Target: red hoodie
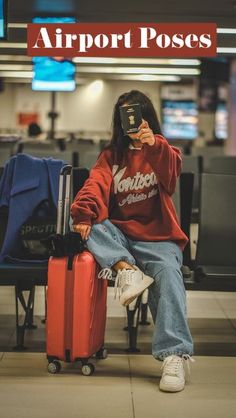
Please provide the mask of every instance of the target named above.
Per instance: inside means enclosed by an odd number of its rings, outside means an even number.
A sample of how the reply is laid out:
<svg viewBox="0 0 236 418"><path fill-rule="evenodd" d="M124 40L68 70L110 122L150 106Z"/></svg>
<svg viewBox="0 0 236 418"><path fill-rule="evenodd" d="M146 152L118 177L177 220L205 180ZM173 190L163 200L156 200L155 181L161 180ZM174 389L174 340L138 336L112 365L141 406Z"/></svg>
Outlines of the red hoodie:
<svg viewBox="0 0 236 418"><path fill-rule="evenodd" d="M174 241L183 249L188 240L179 225L176 213L171 197L175 190L176 182L181 170L181 161L180 152L176 147L171 147L163 136L155 135L155 144L151 146L144 144L142 149L128 148L125 157L120 165L114 163L112 150L108 149L103 151L99 157L82 189L77 194L71 207L71 213L74 224L81 223L90 225L101 222L107 218L123 232L130 239L141 241L165 241L170 240Z"/></svg>

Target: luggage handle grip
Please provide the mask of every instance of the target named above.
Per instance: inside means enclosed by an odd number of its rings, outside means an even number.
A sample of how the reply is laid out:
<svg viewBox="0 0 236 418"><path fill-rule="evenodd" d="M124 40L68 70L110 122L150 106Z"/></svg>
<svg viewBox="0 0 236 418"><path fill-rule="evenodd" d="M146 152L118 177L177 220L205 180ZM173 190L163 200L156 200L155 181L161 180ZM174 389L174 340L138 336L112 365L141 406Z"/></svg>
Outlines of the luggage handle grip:
<svg viewBox="0 0 236 418"><path fill-rule="evenodd" d="M61 170L60 174L59 185L58 205L57 220L57 228L56 230L57 234L64 234L68 231L69 213L70 196L71 184L71 180L72 166L70 165L65 165Z"/></svg>

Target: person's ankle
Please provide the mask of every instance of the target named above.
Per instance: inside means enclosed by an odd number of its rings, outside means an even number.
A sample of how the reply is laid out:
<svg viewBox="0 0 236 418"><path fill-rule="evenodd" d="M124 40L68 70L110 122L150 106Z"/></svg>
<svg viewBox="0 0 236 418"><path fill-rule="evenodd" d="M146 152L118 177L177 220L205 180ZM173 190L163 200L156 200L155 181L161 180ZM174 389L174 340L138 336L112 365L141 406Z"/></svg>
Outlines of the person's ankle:
<svg viewBox="0 0 236 418"><path fill-rule="evenodd" d="M117 273L118 271L119 270L125 269L129 270L133 270L135 269L133 265L130 264L125 261L121 261L123 260L119 261L112 266L112 269L116 271Z"/></svg>

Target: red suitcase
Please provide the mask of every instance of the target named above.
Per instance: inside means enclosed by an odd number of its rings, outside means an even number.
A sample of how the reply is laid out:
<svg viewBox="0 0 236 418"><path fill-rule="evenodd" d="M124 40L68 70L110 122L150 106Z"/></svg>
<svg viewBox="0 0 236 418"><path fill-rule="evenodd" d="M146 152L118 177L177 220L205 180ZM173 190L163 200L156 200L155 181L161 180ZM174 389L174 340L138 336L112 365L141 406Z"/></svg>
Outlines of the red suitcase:
<svg viewBox="0 0 236 418"><path fill-rule="evenodd" d="M60 360L68 362L73 362L79 360L82 362L82 374L89 375L93 373L95 368L93 364L88 362L89 358L95 354L99 358L106 358L107 353L104 347L104 341L106 318L107 281L98 279L98 271L99 267L92 255L87 250L79 254L75 255L72 259L68 257L50 257L48 271L47 312L47 322L46 326L47 338L47 346L48 370L51 373L56 373L60 371L61 367ZM65 236L68 231L68 221L69 215L71 167L66 165L60 177L58 212L57 233L61 232L62 218L63 220L63 233Z"/></svg>

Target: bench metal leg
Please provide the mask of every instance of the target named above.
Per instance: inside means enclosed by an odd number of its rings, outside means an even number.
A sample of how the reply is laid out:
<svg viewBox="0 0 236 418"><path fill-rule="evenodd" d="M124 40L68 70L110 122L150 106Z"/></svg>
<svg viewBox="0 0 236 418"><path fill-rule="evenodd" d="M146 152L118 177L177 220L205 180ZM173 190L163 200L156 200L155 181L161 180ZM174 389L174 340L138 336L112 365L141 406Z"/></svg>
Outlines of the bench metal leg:
<svg viewBox="0 0 236 418"><path fill-rule="evenodd" d="M127 350L126 351L130 353L140 352L140 351L137 347L137 338L139 321L140 315L141 301L142 295L140 295L137 299L135 307L135 309L131 311L127 305L126 311L127 309L127 314L128 328L127 326L129 341L129 346Z"/></svg>
<svg viewBox="0 0 236 418"><path fill-rule="evenodd" d="M140 325L144 325L145 326L150 325L150 323L151 322L147 321L148 305L147 303L142 303L141 306L141 321L139 323Z"/></svg>
<svg viewBox="0 0 236 418"><path fill-rule="evenodd" d="M27 286L27 290L24 285L23 288L20 284L15 286L15 292L16 314L16 345L13 349L17 351L22 351L26 349L24 345L24 338L26 329L33 329L37 328L33 323L34 298L35 294L35 286L33 285ZM19 316L19 301L25 312L23 323L20 325ZM25 298L23 292L28 290L28 298Z"/></svg>

